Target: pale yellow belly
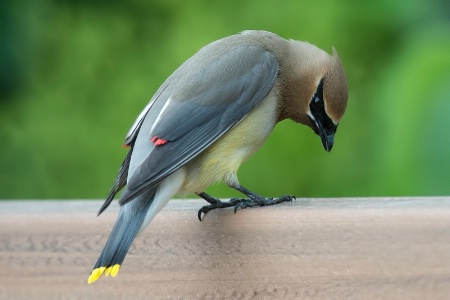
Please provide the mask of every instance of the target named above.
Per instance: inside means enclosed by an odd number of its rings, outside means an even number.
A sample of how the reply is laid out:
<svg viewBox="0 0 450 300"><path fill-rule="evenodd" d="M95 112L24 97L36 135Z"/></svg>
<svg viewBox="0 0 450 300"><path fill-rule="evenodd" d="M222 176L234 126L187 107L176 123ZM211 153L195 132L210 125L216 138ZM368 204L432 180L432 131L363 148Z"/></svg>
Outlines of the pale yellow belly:
<svg viewBox="0 0 450 300"><path fill-rule="evenodd" d="M183 184L179 191L179 194L185 194L203 192L210 185L223 180L227 183L237 183L236 173L242 162L259 149L263 144L271 132L276 122L277 117L276 108L276 102L272 93L269 96L238 124L222 137L213 144L196 158L185 166L186 176Z"/></svg>

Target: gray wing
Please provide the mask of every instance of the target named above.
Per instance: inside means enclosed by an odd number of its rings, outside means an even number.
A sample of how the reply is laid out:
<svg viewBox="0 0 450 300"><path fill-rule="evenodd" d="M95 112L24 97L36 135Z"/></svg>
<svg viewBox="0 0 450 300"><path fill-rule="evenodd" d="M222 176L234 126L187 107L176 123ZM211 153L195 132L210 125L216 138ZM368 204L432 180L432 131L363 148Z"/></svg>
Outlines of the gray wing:
<svg viewBox="0 0 450 300"><path fill-rule="evenodd" d="M153 187L166 177L191 160L219 138L240 121L257 105L266 97L273 87L278 73L279 65L273 54L258 46L236 46L225 49L218 49L212 44L211 48L205 47L184 64L166 81L164 90L153 102L160 102L149 106L145 118L153 118L150 130L145 132L140 128L145 121L139 121L137 131L139 135L144 134L150 143L154 144L146 157L136 168L128 179L127 187L121 197L120 204L125 204L146 190Z"/></svg>

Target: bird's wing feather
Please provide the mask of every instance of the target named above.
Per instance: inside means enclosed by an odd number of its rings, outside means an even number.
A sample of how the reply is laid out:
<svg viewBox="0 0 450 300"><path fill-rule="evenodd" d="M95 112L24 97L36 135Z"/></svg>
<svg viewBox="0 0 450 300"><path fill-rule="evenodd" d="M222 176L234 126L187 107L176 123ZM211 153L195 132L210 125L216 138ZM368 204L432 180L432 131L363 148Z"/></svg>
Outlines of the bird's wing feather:
<svg viewBox="0 0 450 300"><path fill-rule="evenodd" d="M116 194L126 185L130 161L133 149L131 148L129 151L122 164L117 175L112 187L111 188L105 201L101 207L98 212L98 216L99 215L104 211L106 210L113 200Z"/></svg>
<svg viewBox="0 0 450 300"><path fill-rule="evenodd" d="M153 118L149 132L140 131L144 122L140 122L138 126L139 135L143 134L147 136L149 142L154 144L146 157L136 168L129 178L127 187L121 197L120 204L124 204L155 185L199 154L241 120L268 95L274 85L278 72L279 65L273 54L260 47L254 46L236 46L221 52L205 48L200 51L213 51L208 60L203 60L194 56L178 69L165 83L167 89L154 101L167 101L148 107L149 113L143 118ZM156 114L152 109L159 110Z"/></svg>

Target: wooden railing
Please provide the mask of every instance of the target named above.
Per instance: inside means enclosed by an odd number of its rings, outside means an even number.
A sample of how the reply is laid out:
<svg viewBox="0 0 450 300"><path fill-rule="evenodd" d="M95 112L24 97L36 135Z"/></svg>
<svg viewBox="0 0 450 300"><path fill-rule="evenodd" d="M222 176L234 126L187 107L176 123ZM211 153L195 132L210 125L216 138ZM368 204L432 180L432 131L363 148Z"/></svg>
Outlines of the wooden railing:
<svg viewBox="0 0 450 300"><path fill-rule="evenodd" d="M0 299L428 299L450 299L450 197L428 198L373 198L299 199L295 202L272 207L242 210L235 214L229 209L210 212L202 223L197 220L197 210L207 202L199 200L172 200L135 241L117 277L102 278L91 285L87 285L87 279L113 225L117 211L117 203L100 217L95 217L101 201L0 201Z"/></svg>

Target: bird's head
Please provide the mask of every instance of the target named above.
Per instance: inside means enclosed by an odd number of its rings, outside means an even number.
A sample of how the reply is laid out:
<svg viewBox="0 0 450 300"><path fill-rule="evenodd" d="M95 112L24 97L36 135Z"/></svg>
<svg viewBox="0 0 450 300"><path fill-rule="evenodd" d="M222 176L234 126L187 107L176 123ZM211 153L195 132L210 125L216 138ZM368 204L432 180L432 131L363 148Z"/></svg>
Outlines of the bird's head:
<svg viewBox="0 0 450 300"><path fill-rule="evenodd" d="M333 55L331 56L320 49L310 44L301 42L295 42L293 54L290 58L296 60L291 71L292 76L285 82L287 87L288 94L283 96L288 98L284 117L290 118L297 122L304 124L312 128L321 138L322 143L326 151L330 151L334 143L334 136L338 125L346 109L348 97L348 90L346 77L341 62L337 53L333 47Z"/></svg>

